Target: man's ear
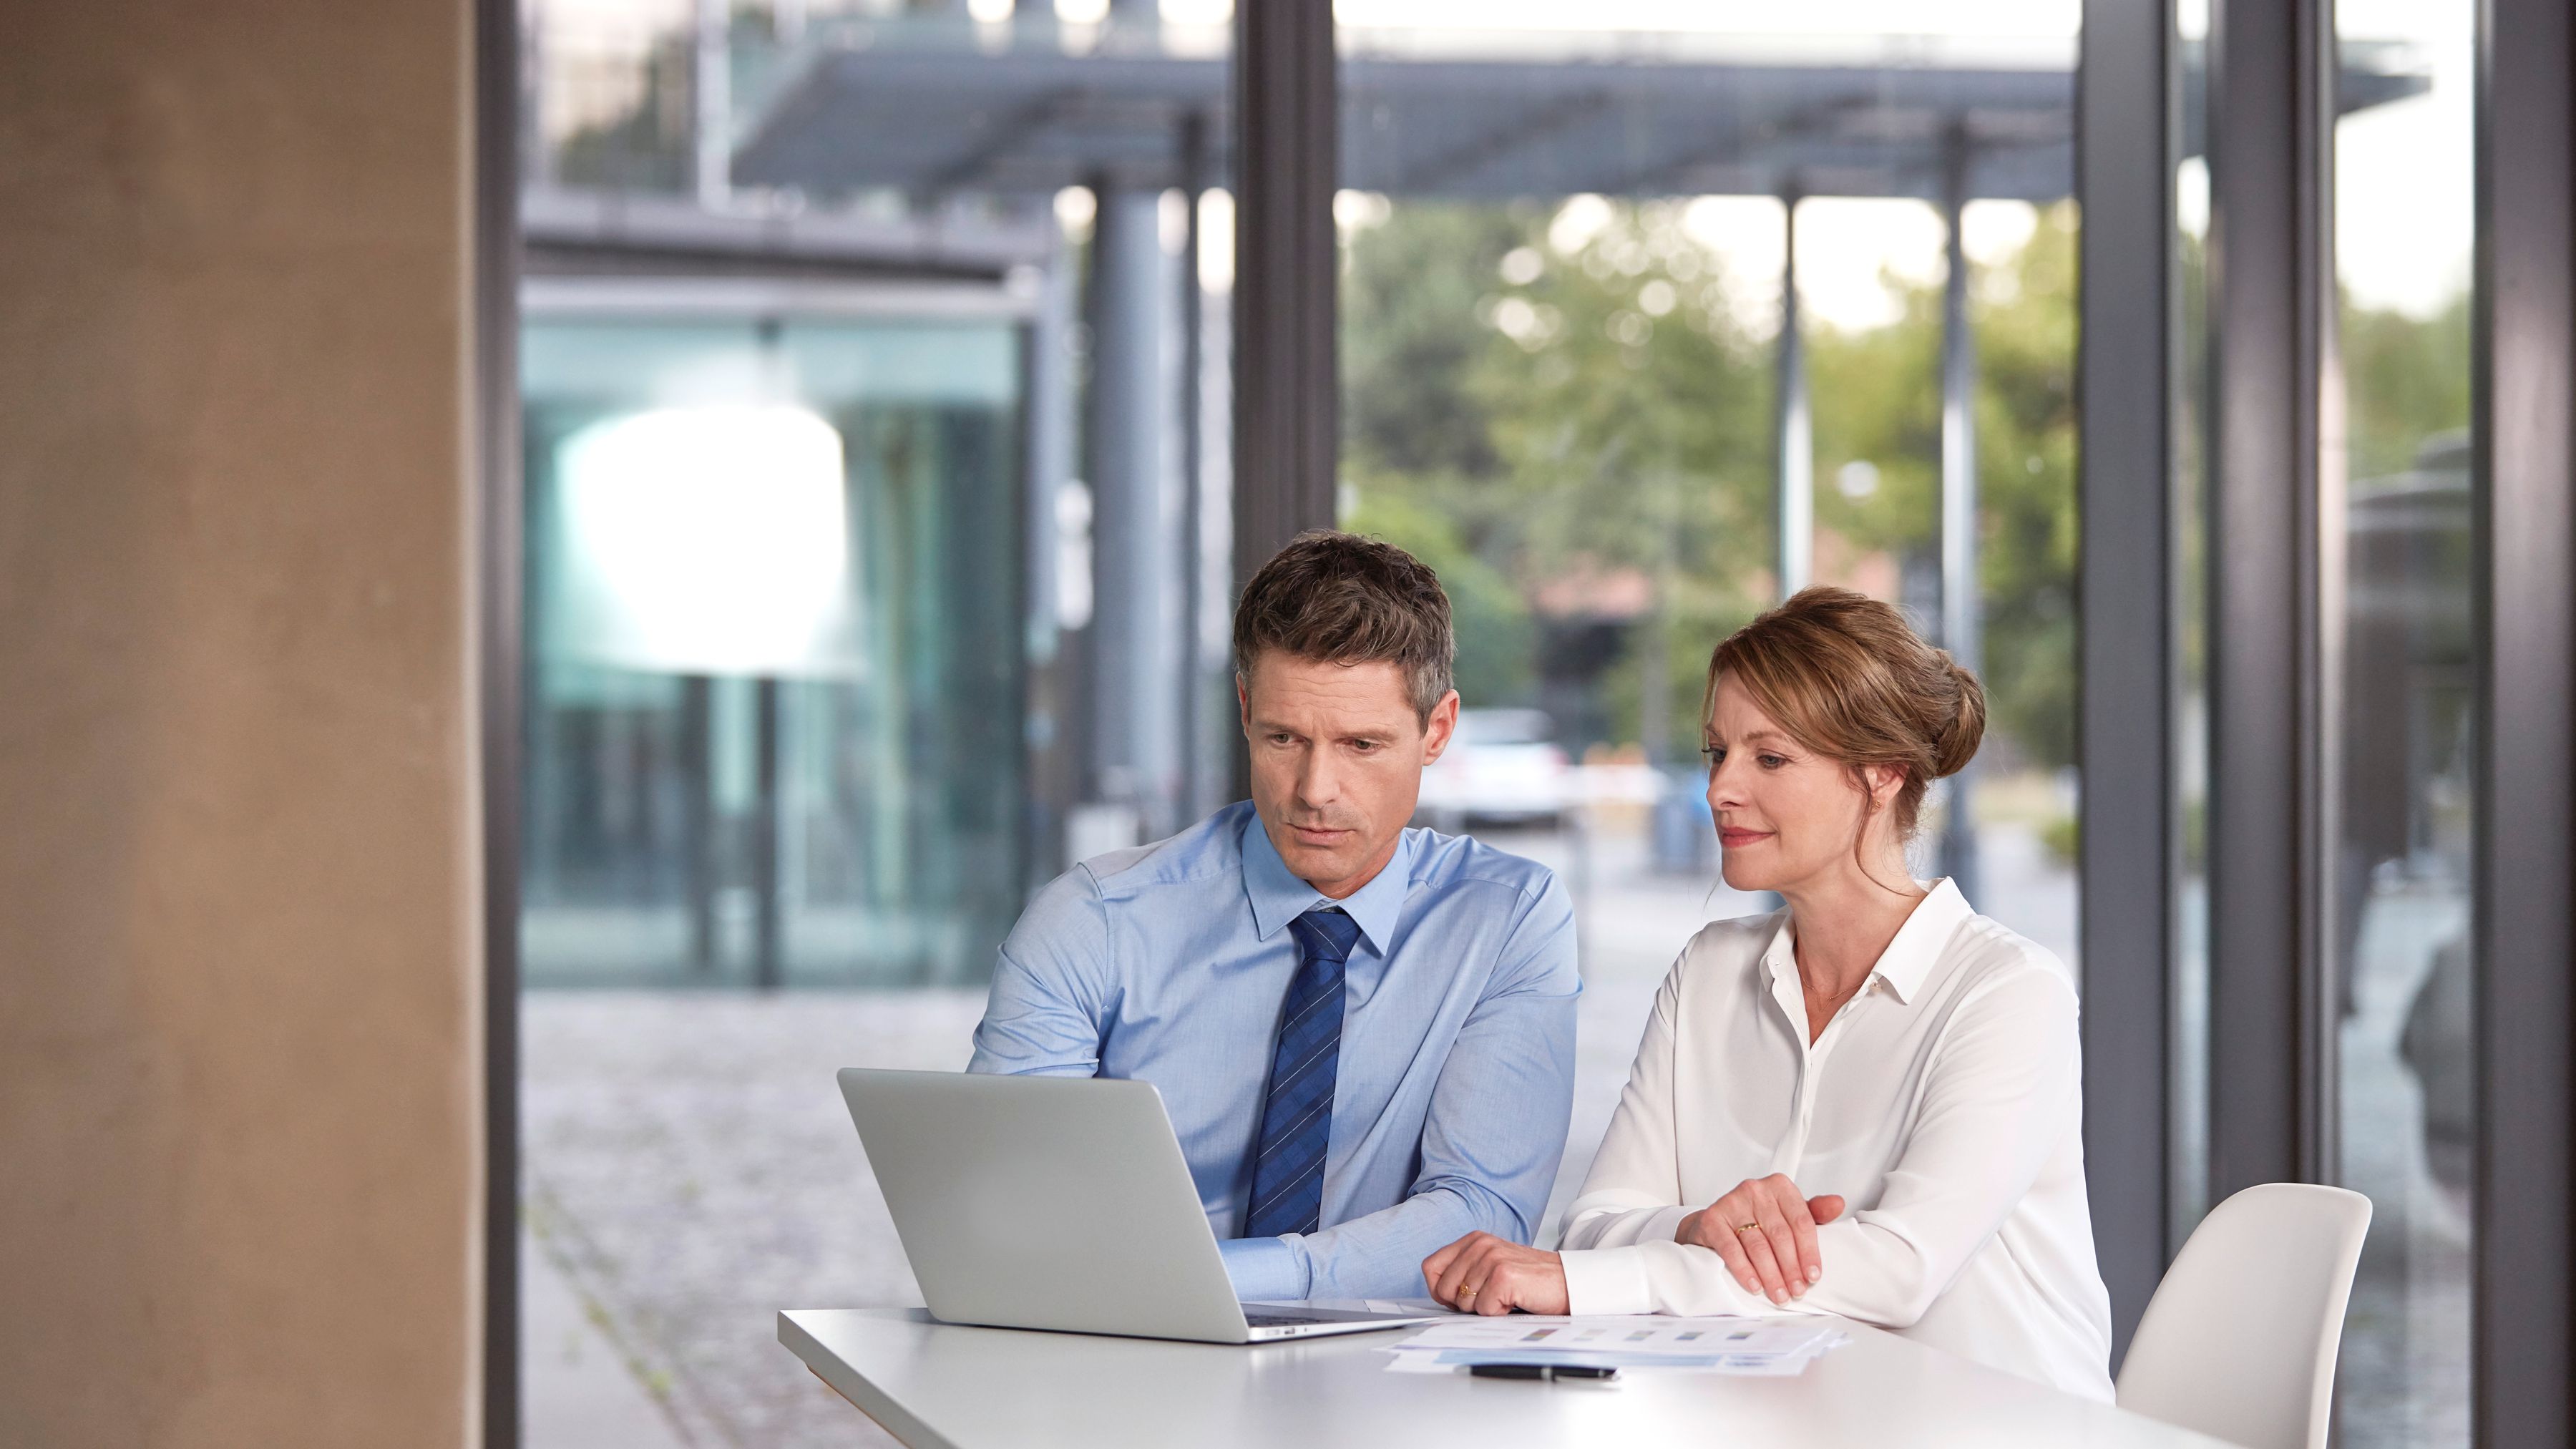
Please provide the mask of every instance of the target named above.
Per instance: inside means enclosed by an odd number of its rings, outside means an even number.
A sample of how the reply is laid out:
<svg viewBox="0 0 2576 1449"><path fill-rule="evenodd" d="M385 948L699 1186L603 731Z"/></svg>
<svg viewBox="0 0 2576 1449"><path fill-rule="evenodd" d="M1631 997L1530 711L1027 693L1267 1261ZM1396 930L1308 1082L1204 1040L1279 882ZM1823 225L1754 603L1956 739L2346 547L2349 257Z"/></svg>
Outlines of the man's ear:
<svg viewBox="0 0 2576 1449"><path fill-rule="evenodd" d="M1239 722L1246 739L1250 734L1247 685L1244 675L1239 671L1235 674L1239 711Z"/></svg>
<svg viewBox="0 0 2576 1449"><path fill-rule="evenodd" d="M1453 738L1460 706L1460 697L1454 689L1447 692L1433 709L1425 728L1424 761L1426 765L1437 761Z"/></svg>

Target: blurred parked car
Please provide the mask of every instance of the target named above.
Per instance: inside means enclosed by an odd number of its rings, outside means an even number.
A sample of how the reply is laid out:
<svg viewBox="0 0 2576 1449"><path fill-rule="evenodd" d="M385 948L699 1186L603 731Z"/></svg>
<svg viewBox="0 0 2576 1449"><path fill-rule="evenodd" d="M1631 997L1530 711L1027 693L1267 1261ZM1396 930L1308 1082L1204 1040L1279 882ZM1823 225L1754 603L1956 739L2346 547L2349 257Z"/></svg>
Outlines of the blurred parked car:
<svg viewBox="0 0 2576 1449"><path fill-rule="evenodd" d="M1436 828L1453 833L1477 824L1556 825L1573 800L1570 763L1566 752L1552 740L1554 725L1545 712L1534 709L1463 709L1449 749L1423 773L1418 812Z"/></svg>

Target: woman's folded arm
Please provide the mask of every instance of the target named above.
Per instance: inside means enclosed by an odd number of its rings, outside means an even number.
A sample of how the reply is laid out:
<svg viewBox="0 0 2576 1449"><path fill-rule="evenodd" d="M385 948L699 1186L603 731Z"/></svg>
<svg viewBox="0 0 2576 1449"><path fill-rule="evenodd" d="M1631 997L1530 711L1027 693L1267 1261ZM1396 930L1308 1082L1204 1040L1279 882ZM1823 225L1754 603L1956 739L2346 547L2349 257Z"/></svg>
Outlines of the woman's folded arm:
<svg viewBox="0 0 2576 1449"><path fill-rule="evenodd" d="M1606 1181L1598 1166L1567 1218L1565 1269L1572 1311L1586 1313L1661 1312L1674 1314L1827 1312L1894 1329L1917 1322L2031 1189L2077 1108L2080 1073L2073 992L2051 972L2031 971L2005 975L1961 1004L1931 1070L1914 1127L1874 1206L1816 1229L1824 1276L1805 1296L1784 1307L1741 1285L1716 1251L1671 1240L1691 1204L1676 1205L1678 1186L1660 1200L1636 1181ZM1620 1117L1628 1118L1639 1083L1633 1078Z"/></svg>

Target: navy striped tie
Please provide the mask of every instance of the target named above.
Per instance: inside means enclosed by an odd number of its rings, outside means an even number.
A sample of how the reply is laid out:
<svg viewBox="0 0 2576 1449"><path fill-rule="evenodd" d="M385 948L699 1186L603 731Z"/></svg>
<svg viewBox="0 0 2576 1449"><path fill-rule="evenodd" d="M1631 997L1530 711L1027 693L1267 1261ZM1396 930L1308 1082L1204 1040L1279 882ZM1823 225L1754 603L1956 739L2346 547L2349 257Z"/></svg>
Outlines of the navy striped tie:
<svg viewBox="0 0 2576 1449"><path fill-rule="evenodd" d="M1254 1167L1251 1204L1244 1236L1255 1238L1316 1231L1320 1224L1320 1204L1343 1021L1345 961L1360 932L1357 923L1338 908L1318 908L1289 923L1301 949L1301 963L1288 993L1274 1056Z"/></svg>

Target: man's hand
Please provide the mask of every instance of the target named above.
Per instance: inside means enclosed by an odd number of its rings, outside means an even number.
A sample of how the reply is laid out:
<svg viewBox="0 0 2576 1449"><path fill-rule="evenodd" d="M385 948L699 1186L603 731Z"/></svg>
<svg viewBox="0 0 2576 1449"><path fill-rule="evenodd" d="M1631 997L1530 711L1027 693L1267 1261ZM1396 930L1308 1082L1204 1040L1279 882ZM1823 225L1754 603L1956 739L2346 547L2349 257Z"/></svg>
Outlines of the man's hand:
<svg viewBox="0 0 2576 1449"><path fill-rule="evenodd" d="M1744 1181L1708 1207L1685 1217L1676 1230L1676 1242L1709 1248L1719 1253L1745 1290L1765 1294L1774 1304L1785 1304L1821 1280L1824 1271L1815 1229L1842 1214L1846 1200L1834 1194L1804 1200L1794 1182L1784 1174Z"/></svg>
<svg viewBox="0 0 2576 1449"><path fill-rule="evenodd" d="M1500 1315L1516 1310L1537 1314L1560 1315L1568 1313L1568 1288L1558 1253L1536 1250L1481 1231L1473 1232L1432 1254L1423 1264L1424 1278L1432 1297L1445 1306L1482 1315Z"/></svg>

